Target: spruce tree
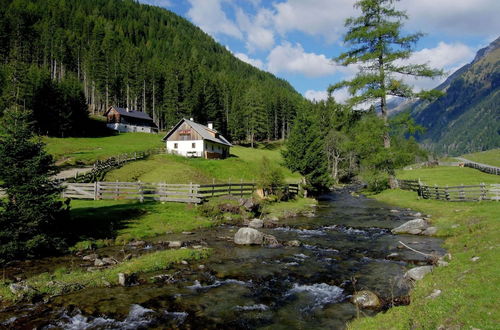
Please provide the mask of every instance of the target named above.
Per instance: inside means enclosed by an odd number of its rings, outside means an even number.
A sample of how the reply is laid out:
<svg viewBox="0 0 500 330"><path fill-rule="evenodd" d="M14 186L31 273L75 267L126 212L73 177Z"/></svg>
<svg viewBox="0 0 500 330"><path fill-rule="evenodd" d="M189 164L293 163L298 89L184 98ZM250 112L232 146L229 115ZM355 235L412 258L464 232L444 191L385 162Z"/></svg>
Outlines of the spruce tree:
<svg viewBox="0 0 500 330"><path fill-rule="evenodd" d="M55 182L51 178L56 172L52 157L43 150L44 145L34 137L32 124L30 124L31 112L14 107L5 111L0 127L0 176L7 193L7 199L0 201L0 264L12 259L38 256L65 248L65 233L69 220L69 207L60 200L61 187Z"/></svg>
<svg viewBox="0 0 500 330"><path fill-rule="evenodd" d="M402 76L407 75L417 77L435 77L442 74L442 71L429 68L426 64L407 64L417 41L424 35L421 33L402 35L403 20L409 19L406 13L395 9L394 4L397 0L361 0L355 3L355 7L361 9L362 16L347 19L345 24L348 29L343 41L352 48L338 57L334 61L345 66L355 64L360 64L360 72L351 80L338 83L329 87L330 92L340 88L347 87L351 97L349 103L353 106L364 104L378 103L386 127L388 127L387 96L393 96L407 98L419 97L426 98L433 98L441 94L436 91L428 91L414 92L412 87L403 81ZM384 148L390 148L390 142L389 129L386 129L383 136Z"/></svg>

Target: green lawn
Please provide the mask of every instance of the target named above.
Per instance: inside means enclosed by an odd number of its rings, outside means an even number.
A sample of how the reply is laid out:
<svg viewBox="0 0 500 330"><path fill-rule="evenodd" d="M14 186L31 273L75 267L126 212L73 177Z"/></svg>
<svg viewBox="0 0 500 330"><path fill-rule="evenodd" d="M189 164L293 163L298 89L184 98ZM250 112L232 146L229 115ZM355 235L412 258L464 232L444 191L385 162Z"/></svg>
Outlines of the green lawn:
<svg viewBox="0 0 500 330"><path fill-rule="evenodd" d="M401 170L397 171L396 175L398 179L416 180L420 178L423 183L430 185L436 184L441 186L472 185L476 185L482 183L488 184L495 183L500 183L500 176L487 174L471 168L453 167L449 167L439 166L439 167L408 170Z"/></svg>
<svg viewBox="0 0 500 330"><path fill-rule="evenodd" d="M81 238L87 238L92 241L107 239L114 239L119 244L135 239L142 239L152 237L170 232L177 232L188 231L213 225L212 221L200 215L196 206L182 203L160 203L154 202L144 203L125 201L96 201L72 200L71 205L72 215L75 226L75 231L81 233Z"/></svg>
<svg viewBox="0 0 500 330"><path fill-rule="evenodd" d="M349 329L474 329L497 329L500 322L500 313L498 307L500 296L500 266L498 259L500 252L500 203L487 201L479 202L456 203L430 200L419 200L414 192L393 190L373 196L378 200L400 207L408 207L432 216L432 224L439 228L438 235L445 238L445 248L451 253L452 259L449 266L437 268L416 285L411 294L411 305L391 309L374 317L361 318L350 324ZM436 289L442 290L442 294L436 299L426 299ZM478 256L479 261L473 262L470 258ZM463 180L476 180L464 176Z"/></svg>
<svg viewBox="0 0 500 330"><path fill-rule="evenodd" d="M269 149L262 147L254 149L236 146L230 149L233 156L223 160L191 159L183 157L171 155L156 155L146 160L129 163L121 168L108 173L105 178L106 181L135 181L139 180L145 182L190 183L188 182L201 183L210 183L214 180L217 182L230 182L251 181L257 179L261 170L260 164L264 156L268 158L271 162L279 166L282 161L280 147ZM300 181L300 175L292 172L281 165L286 181L290 183L296 183Z"/></svg>
<svg viewBox="0 0 500 330"><path fill-rule="evenodd" d="M494 149L482 152L467 154L462 156L463 158L480 163L489 165L494 166L500 167L500 148L496 149Z"/></svg>
<svg viewBox="0 0 500 330"><path fill-rule="evenodd" d="M89 138L62 138L44 137L43 140L46 144L47 151L54 156L57 164L61 166L68 165L78 165L91 164L98 160L103 160L110 157L132 152L142 151L163 146L161 139L164 136L159 134L137 133L123 133L112 136Z"/></svg>

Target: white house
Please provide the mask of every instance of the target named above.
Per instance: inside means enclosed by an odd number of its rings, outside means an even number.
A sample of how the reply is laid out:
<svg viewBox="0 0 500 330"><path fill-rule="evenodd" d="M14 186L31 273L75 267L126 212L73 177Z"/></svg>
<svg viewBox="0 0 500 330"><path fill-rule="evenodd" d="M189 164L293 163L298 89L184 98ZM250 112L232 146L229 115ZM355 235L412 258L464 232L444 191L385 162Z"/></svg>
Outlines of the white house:
<svg viewBox="0 0 500 330"><path fill-rule="evenodd" d="M107 117L107 127L114 130L121 132L137 132L156 133L158 130L157 126L154 124L153 120L147 113L133 110L127 108L123 108L112 106L103 114Z"/></svg>
<svg viewBox="0 0 500 330"><path fill-rule="evenodd" d="M166 148L168 153L176 154L188 157L201 157L209 159L224 158L229 157L231 144L221 135L214 129L212 124L210 123L206 126L196 123L192 120L182 119L167 134L163 139L166 143Z"/></svg>

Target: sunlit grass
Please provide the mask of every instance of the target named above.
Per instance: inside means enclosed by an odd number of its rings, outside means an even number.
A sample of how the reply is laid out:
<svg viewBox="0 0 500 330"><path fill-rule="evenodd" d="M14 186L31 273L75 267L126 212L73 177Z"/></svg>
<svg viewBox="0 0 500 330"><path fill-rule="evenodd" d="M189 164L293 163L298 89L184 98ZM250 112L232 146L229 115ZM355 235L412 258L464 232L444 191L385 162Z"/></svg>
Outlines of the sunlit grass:
<svg viewBox="0 0 500 330"><path fill-rule="evenodd" d="M495 183L500 183L500 176L485 173L471 168L438 166L438 167L407 170L401 170L397 171L397 178L401 179L414 180L420 179L423 183L430 185L448 186L465 185L476 185L482 183L488 184Z"/></svg>
<svg viewBox="0 0 500 330"><path fill-rule="evenodd" d="M500 167L500 148L496 149L494 149L482 152L473 153L464 155L462 157L467 159L473 161L484 164Z"/></svg>

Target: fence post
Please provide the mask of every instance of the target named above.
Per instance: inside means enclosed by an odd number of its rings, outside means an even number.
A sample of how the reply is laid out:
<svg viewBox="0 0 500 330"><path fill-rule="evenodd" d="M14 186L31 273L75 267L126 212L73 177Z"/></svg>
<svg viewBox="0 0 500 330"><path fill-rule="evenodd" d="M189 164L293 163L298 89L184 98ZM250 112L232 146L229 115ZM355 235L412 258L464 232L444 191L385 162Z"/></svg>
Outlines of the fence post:
<svg viewBox="0 0 500 330"><path fill-rule="evenodd" d="M134 160L137 160L137 152L134 152Z"/></svg>
<svg viewBox="0 0 500 330"><path fill-rule="evenodd" d="M418 192L418 196L423 198L423 193L422 184L420 178L418 180L418 187L419 185Z"/></svg>
<svg viewBox="0 0 500 330"><path fill-rule="evenodd" d="M435 197L438 201L440 198L438 187L436 183L435 186Z"/></svg>
<svg viewBox="0 0 500 330"><path fill-rule="evenodd" d="M240 197L243 198L243 179L240 179L240 190L241 188L240 193Z"/></svg>
<svg viewBox="0 0 500 330"><path fill-rule="evenodd" d="M191 199L193 195L193 184L194 183L190 182L189 189L189 196L188 194L189 199Z"/></svg>
<svg viewBox="0 0 500 330"><path fill-rule="evenodd" d="M94 200L97 200L98 198L98 183L96 180L94 183Z"/></svg>
<svg viewBox="0 0 500 330"><path fill-rule="evenodd" d="M118 200L119 198L119 191L118 180L116 180L115 187L115 200Z"/></svg>
<svg viewBox="0 0 500 330"><path fill-rule="evenodd" d="M228 195L231 195L231 179L229 179L228 188Z"/></svg>
<svg viewBox="0 0 500 330"><path fill-rule="evenodd" d="M445 196L446 200L448 200L449 202L450 198L448 190L448 185L446 185L445 192Z"/></svg>
<svg viewBox="0 0 500 330"><path fill-rule="evenodd" d="M214 196L215 190L214 192L215 188L215 178L213 178L212 193L212 197L214 197Z"/></svg>
<svg viewBox="0 0 500 330"><path fill-rule="evenodd" d="M140 179L138 182L139 192L139 199L141 203L144 202L144 195Z"/></svg>
<svg viewBox="0 0 500 330"><path fill-rule="evenodd" d="M96 200L100 200L101 196L100 195L100 184L97 180L96 183L97 183L96 186Z"/></svg>
<svg viewBox="0 0 500 330"><path fill-rule="evenodd" d="M464 200L465 198L464 189L464 185L462 184L459 188L459 195L461 200Z"/></svg>
<svg viewBox="0 0 500 330"><path fill-rule="evenodd" d="M481 193L480 200L482 200L486 199L486 190L485 183L481 183L480 186L481 184Z"/></svg>

